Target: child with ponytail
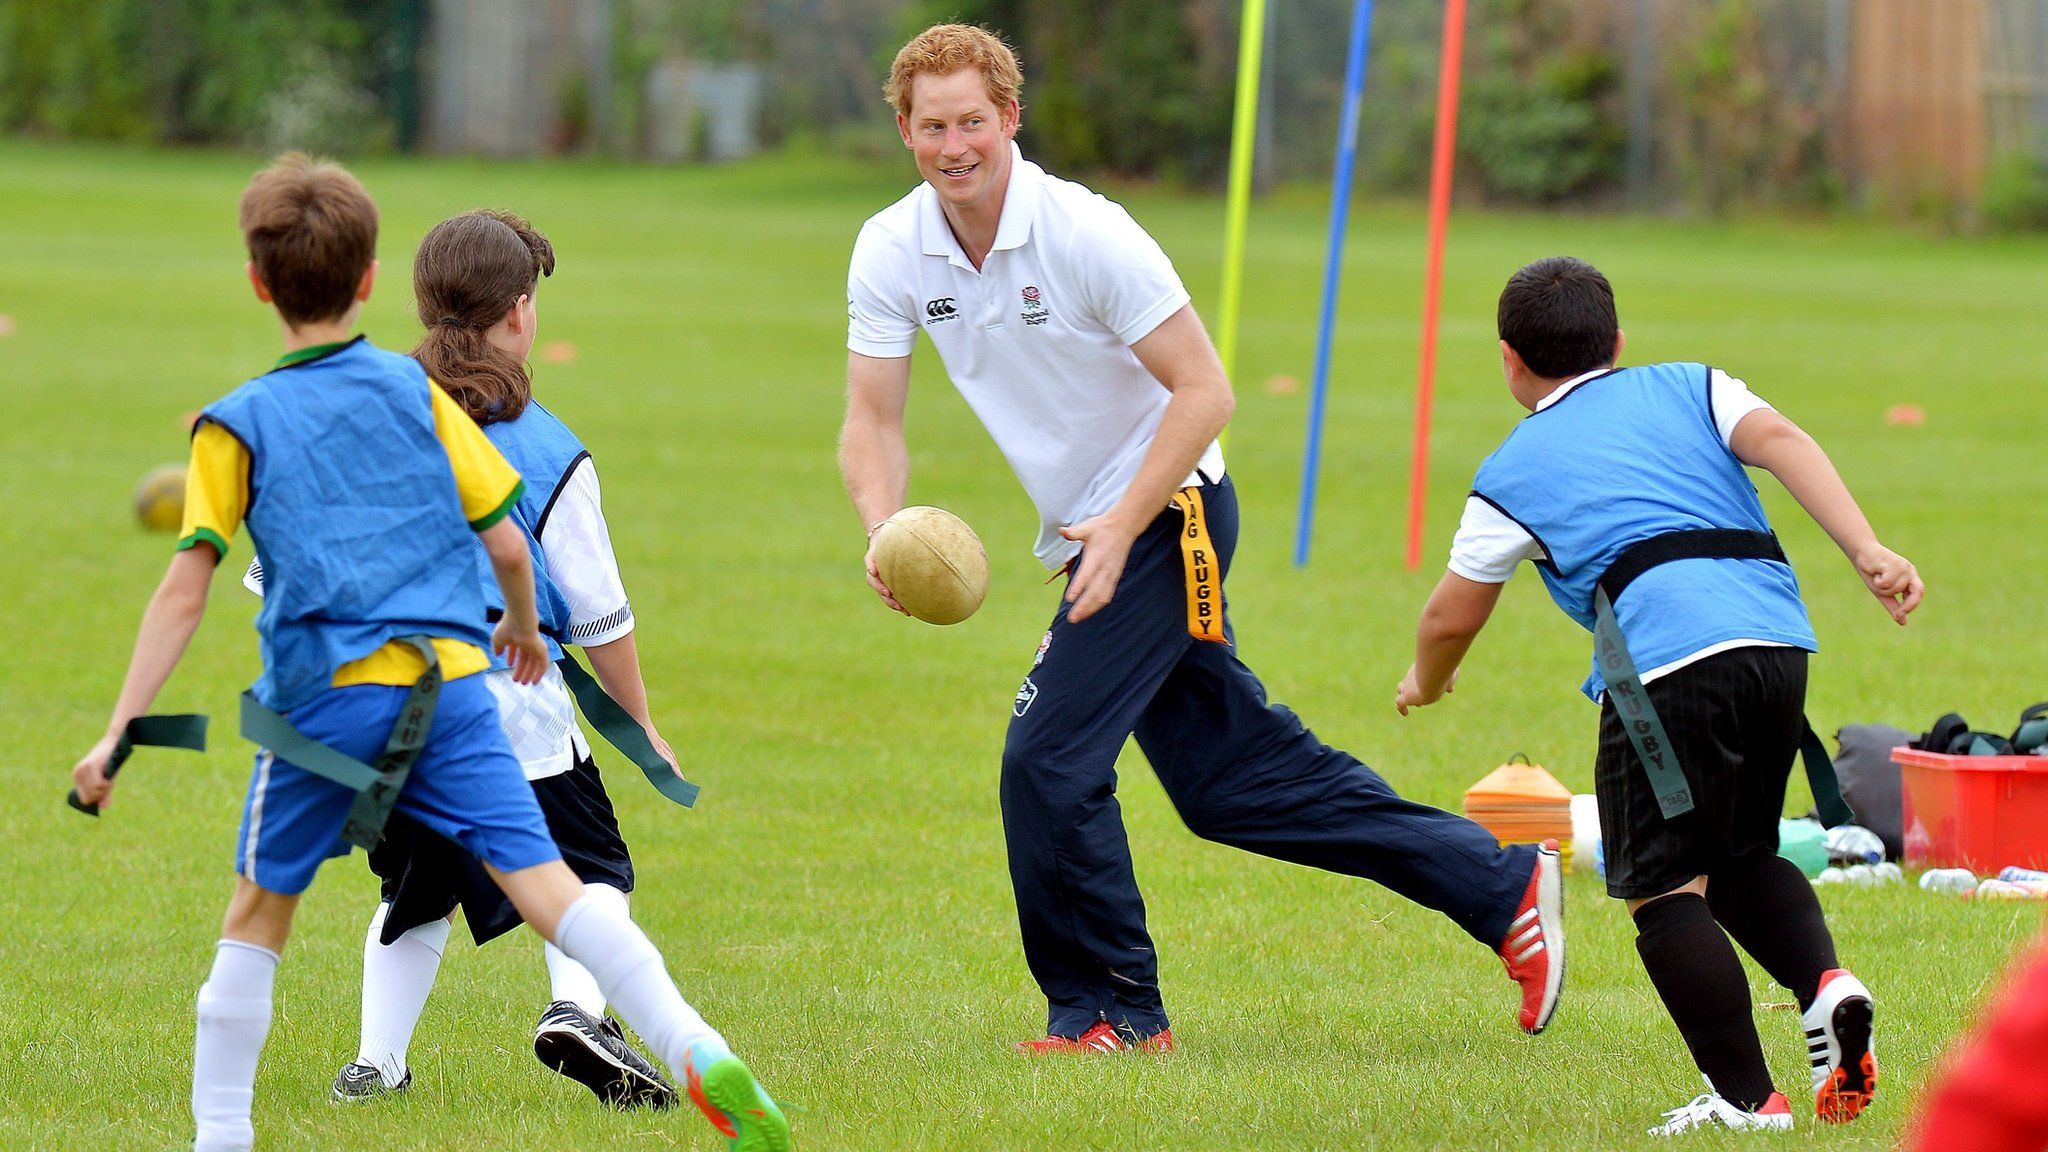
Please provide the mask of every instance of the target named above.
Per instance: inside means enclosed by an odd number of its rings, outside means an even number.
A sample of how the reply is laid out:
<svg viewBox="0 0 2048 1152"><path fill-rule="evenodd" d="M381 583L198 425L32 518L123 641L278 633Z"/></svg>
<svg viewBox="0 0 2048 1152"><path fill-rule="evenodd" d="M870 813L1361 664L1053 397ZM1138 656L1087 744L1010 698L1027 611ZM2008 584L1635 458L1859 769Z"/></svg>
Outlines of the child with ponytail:
<svg viewBox="0 0 2048 1152"><path fill-rule="evenodd" d="M412 354L520 472L526 487L509 513L531 549L543 637L558 660L565 644L581 646L602 687L642 726L656 751L675 765L650 716L633 635L634 619L611 548L594 465L574 433L534 400L525 362L535 339L537 281L554 270L551 243L525 220L508 212L478 210L444 221L426 234L414 262L414 288L424 335ZM519 918L467 851L411 822L394 820L370 862L383 888L365 940L361 1048L333 1083L336 1099L354 1102L406 1088L411 1079L406 1050L434 981L458 903L479 945L517 926ZM632 862L560 670L551 666L539 684L516 684L503 669L487 674L504 729L565 860L592 896L624 909L635 882ZM626 1042L591 972L547 944L545 958L552 990L533 1037L537 1058L615 1107L671 1106L677 1095L655 1066ZM503 598L487 571L479 569L487 600L496 612Z"/></svg>

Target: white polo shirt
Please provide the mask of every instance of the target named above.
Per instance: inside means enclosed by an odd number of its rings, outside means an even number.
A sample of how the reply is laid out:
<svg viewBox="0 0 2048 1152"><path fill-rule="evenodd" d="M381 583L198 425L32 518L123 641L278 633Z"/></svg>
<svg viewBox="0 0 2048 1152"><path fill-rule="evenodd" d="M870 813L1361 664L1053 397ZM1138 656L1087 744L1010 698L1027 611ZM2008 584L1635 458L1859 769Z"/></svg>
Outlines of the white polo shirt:
<svg viewBox="0 0 2048 1152"><path fill-rule="evenodd" d="M977 272L946 221L936 193L926 182L866 222L855 244L848 281L849 350L879 359L909 356L920 326L927 332L956 388L985 425L1036 506L1041 520L1035 555L1051 570L1061 567L1080 549L1057 530L1109 511L1127 490L1153 440L1170 395L1129 349L1189 302L1189 296L1164 252L1121 206L1074 182L1056 179L1023 158L1013 143L1010 175L994 247ZM1211 443L1187 484L1220 481L1225 467L1219 446Z"/></svg>

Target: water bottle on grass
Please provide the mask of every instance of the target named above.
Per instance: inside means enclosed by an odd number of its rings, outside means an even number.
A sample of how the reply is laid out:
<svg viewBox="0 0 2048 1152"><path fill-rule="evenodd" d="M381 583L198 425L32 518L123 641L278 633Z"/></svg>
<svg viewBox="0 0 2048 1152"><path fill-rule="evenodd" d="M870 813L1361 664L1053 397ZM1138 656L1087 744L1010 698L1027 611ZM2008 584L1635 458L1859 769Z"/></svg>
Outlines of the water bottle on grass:
<svg viewBox="0 0 2048 1152"><path fill-rule="evenodd" d="M1993 878L1987 878L1980 883L1975 892L1975 898L1979 900L2026 900L2036 898L2028 886Z"/></svg>
<svg viewBox="0 0 2048 1152"><path fill-rule="evenodd" d="M1952 895L1959 895L1975 892L1978 886L1977 877L1967 869L1956 868L1931 869L1920 876L1919 885L1923 890Z"/></svg>
<svg viewBox="0 0 2048 1152"><path fill-rule="evenodd" d="M1884 847L1881 838L1868 829L1857 825L1847 824L1828 829L1825 834L1825 845L1830 862L1847 866L1858 864L1876 864L1884 859Z"/></svg>

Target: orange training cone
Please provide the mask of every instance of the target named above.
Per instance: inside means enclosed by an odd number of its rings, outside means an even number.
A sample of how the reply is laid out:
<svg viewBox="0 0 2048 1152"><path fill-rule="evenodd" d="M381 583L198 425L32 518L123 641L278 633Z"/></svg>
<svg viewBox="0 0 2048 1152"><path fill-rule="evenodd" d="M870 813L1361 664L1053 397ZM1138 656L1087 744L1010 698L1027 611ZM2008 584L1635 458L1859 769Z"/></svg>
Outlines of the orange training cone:
<svg viewBox="0 0 2048 1152"><path fill-rule="evenodd" d="M1564 868L1569 872L1572 856L1571 791L1543 767L1530 762L1526 756L1519 753L1472 786L1464 795L1465 815L1492 833L1501 844L1537 843L1547 838L1556 838L1562 847Z"/></svg>

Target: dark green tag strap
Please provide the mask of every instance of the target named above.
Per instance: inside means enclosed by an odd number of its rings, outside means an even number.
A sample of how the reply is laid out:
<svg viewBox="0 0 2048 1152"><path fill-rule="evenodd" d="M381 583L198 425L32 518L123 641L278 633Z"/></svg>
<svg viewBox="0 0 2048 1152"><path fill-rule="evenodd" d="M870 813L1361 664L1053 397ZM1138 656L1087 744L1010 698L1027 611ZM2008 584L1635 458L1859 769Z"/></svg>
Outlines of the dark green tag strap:
<svg viewBox="0 0 2048 1152"><path fill-rule="evenodd" d="M1690 791L1659 718L1629 654L1604 588L1596 588L1594 596L1596 659L1619 718L1650 781L1664 818L1668 820L1693 809ZM1828 828L1854 822L1854 814L1842 794L1834 766L1825 745L1809 723L1805 724L1799 751L1821 823Z"/></svg>
<svg viewBox="0 0 2048 1152"><path fill-rule="evenodd" d="M567 652L556 664L585 717L604 738L642 770L651 785L665 797L684 807L693 807L700 792L699 786L680 777L655 749L641 726L625 709L609 696L590 674Z"/></svg>
<svg viewBox="0 0 2048 1152"><path fill-rule="evenodd" d="M1599 578L1594 592L1596 661L1628 735L1649 778L1666 820L1692 809L1692 798L1660 721L1639 678L1611 605L1638 576L1664 563L1687 559L1744 559L1790 564L1772 533L1740 529L1700 529L1669 532L1643 540L1625 550ZM1818 814L1829 828L1853 820L1853 814L1844 799L1827 749L1808 722L1802 739L1801 753Z"/></svg>
<svg viewBox="0 0 2048 1152"><path fill-rule="evenodd" d="M275 757L356 792L342 830L342 839L367 850L375 847L430 730L442 681L442 671L429 637L416 635L396 638L421 652L428 667L409 692L382 753L373 764L366 764L301 733L288 719L244 692L241 704L241 734L271 752Z"/></svg>
<svg viewBox="0 0 2048 1152"><path fill-rule="evenodd" d="M1648 778L1664 818L1668 820L1693 810L1693 799L1668 738L1629 653L1605 588L1594 588L1596 662L1607 687L1608 696Z"/></svg>
<svg viewBox="0 0 2048 1152"><path fill-rule="evenodd" d="M111 780L137 747L162 747L204 751L208 721L205 714L157 714L135 717L126 724L105 769L105 776ZM73 808L88 815L98 816L99 805L84 803L74 788L67 796L67 803Z"/></svg>
<svg viewBox="0 0 2048 1152"><path fill-rule="evenodd" d="M1824 742L1807 721L1802 739L1800 752L1817 812L1823 826L1831 828L1855 822L1855 815L1843 796L1835 769Z"/></svg>

